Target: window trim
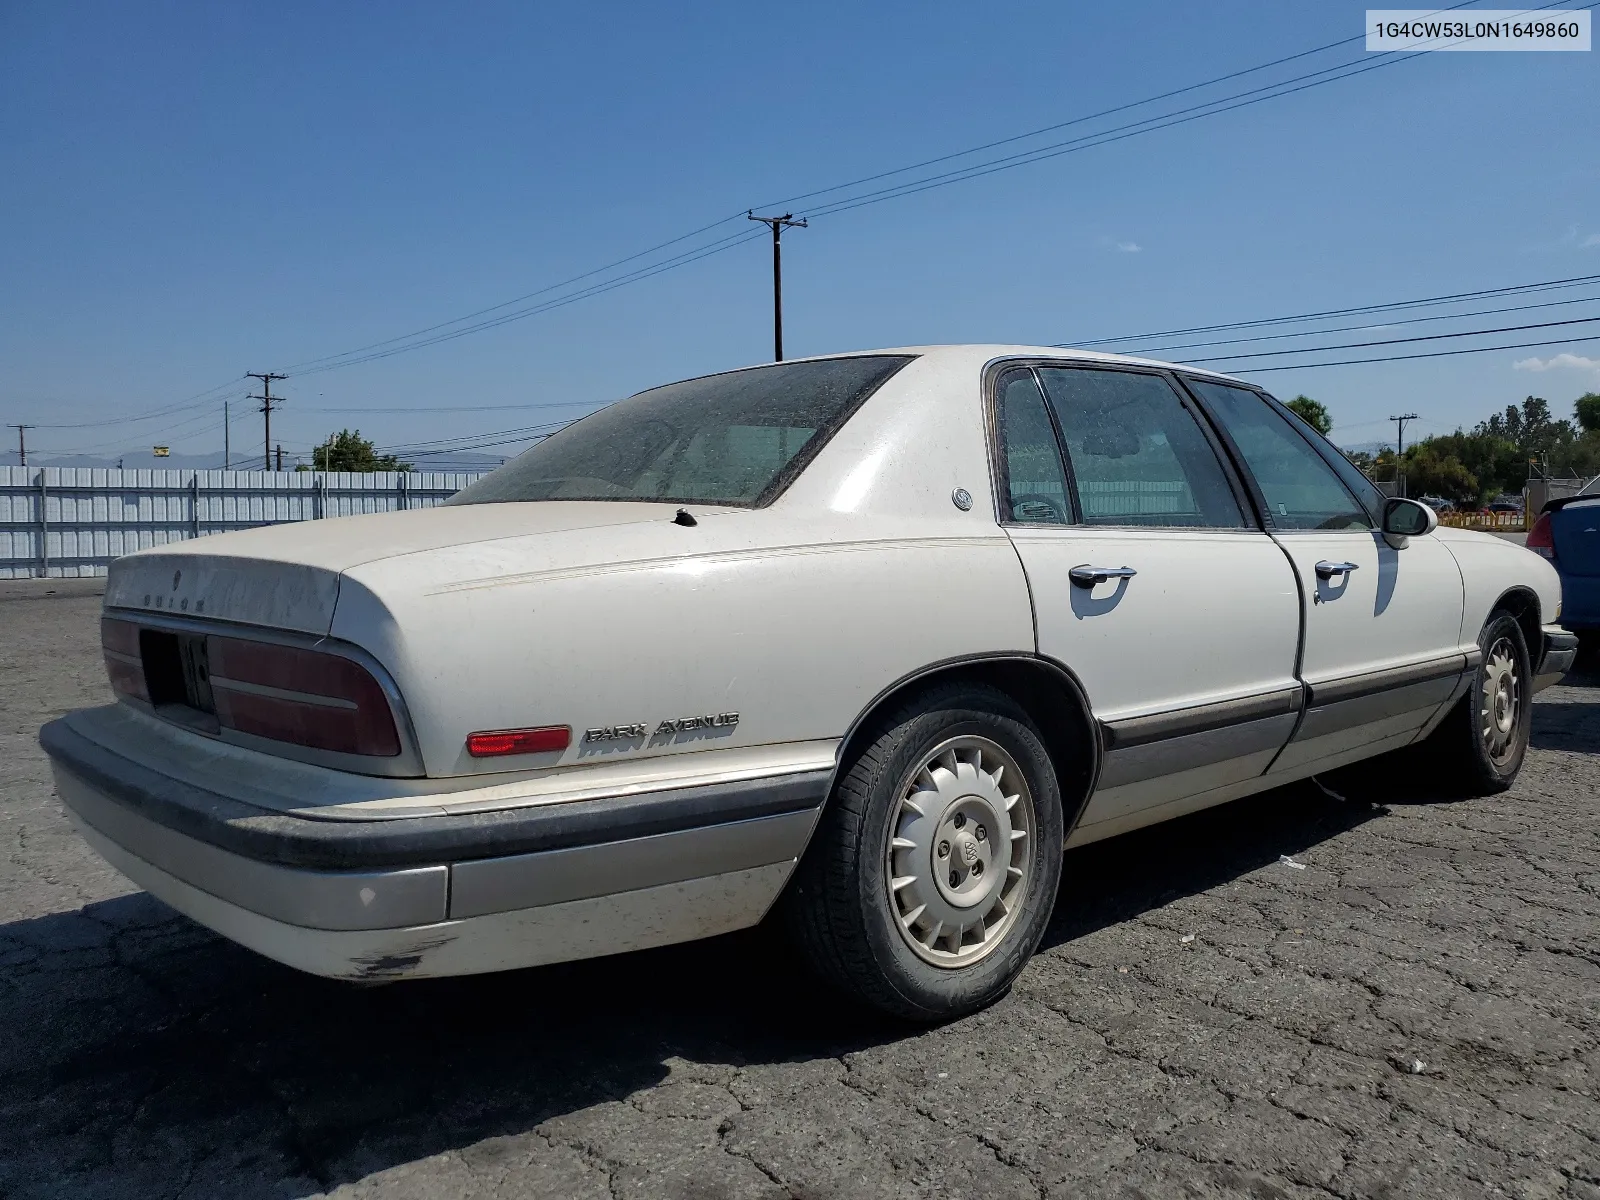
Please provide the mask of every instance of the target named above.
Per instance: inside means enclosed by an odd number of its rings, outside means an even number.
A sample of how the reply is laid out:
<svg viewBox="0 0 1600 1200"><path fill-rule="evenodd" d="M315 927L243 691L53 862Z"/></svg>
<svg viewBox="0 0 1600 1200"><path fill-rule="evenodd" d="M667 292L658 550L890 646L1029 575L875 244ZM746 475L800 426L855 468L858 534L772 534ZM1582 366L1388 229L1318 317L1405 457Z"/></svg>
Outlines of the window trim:
<svg viewBox="0 0 1600 1200"><path fill-rule="evenodd" d="M1204 535L1264 532L1260 509L1228 449L1218 436L1209 410L1199 404L1174 370L1151 365L1106 361L1065 356L1016 355L994 359L985 365L982 382L995 517L998 524L1005 528L1082 529L1125 531L1190 533ZM1181 406L1191 415L1212 452L1241 514L1240 527L1091 524L1083 521L1076 474L1057 415L1038 372L1044 368L1089 369L1159 377L1168 383ZM1016 367L1029 369L1046 407L1057 441L1058 452L1065 468L1073 519L1067 524L1015 521L1010 517L1009 478L999 426L999 378Z"/></svg>
<svg viewBox="0 0 1600 1200"><path fill-rule="evenodd" d="M991 384L993 391L992 416L997 457L993 460L999 473L999 483L995 491L997 518L1002 525L1022 527L1066 528L1081 524L1081 510L1073 467L1065 451L1064 438L1054 408L1050 403L1037 370L1032 364L1012 364L995 374ZM999 382L1014 371L1025 371L1033 384L1050 427L1062 468L1066 502L1069 510L1066 520L1061 522L1019 521L1015 519L1011 506L1009 462L1005 452L1005 442L1001 425Z"/></svg>
<svg viewBox="0 0 1600 1200"><path fill-rule="evenodd" d="M1206 414L1249 487L1252 502L1265 529L1274 533L1359 534L1370 537L1380 526L1364 504L1351 491L1321 448L1307 438L1294 419L1285 422L1327 467L1356 510L1367 514L1374 523L1366 529L1302 529L1280 526L1275 521L1255 475L1230 432L1200 390L1192 383L1206 383L1233 388L1253 394L1266 403L1269 409L1287 411L1282 404L1259 387L1235 380L1180 373L1175 373L1187 391Z"/></svg>

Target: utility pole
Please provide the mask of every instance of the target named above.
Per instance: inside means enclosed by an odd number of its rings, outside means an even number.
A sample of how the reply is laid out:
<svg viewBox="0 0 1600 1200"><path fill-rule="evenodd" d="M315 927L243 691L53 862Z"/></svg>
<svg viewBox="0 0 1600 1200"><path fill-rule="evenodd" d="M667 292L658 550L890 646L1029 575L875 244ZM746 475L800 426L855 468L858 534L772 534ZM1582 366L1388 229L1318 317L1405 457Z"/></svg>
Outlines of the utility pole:
<svg viewBox="0 0 1600 1200"><path fill-rule="evenodd" d="M1396 415L1391 415L1390 420L1397 423L1396 481L1398 494L1404 496L1406 490L1404 476L1402 472L1403 454L1403 442L1404 426L1407 421L1418 419L1418 415L1414 412Z"/></svg>
<svg viewBox="0 0 1600 1200"><path fill-rule="evenodd" d="M280 442L276 449L276 470L280 472L283 470L283 450Z"/></svg>
<svg viewBox="0 0 1600 1200"><path fill-rule="evenodd" d="M25 429L32 428L36 426L24 424L14 424L9 427L15 428L18 432L19 438L19 465L23 467L27 466L25 440Z"/></svg>
<svg viewBox="0 0 1600 1200"><path fill-rule="evenodd" d="M771 230L773 241L774 334L774 361L783 361L781 269L781 230L786 227L807 228L807 219L795 219L791 212L778 216L755 216L752 210L747 210L747 219L767 224Z"/></svg>
<svg viewBox="0 0 1600 1200"><path fill-rule="evenodd" d="M230 469L230 434L229 411L229 402L225 400L224 405L224 470Z"/></svg>
<svg viewBox="0 0 1600 1200"><path fill-rule="evenodd" d="M282 380L287 378L285 374L248 372L245 376L261 379L264 393L258 395L252 394L247 398L262 400L260 411L264 414L264 470L272 471L270 421L274 400L281 400L270 395L270 383L275 380Z"/></svg>

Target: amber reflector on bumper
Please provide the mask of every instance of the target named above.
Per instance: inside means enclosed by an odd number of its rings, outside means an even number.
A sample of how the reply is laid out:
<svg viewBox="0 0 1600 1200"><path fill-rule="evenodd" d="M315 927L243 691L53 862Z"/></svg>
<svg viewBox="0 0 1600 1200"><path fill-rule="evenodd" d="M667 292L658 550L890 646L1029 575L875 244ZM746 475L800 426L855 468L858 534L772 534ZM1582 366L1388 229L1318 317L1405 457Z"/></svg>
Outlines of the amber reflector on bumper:
<svg viewBox="0 0 1600 1200"><path fill-rule="evenodd" d="M477 758L522 754L540 753L564 750L570 745L571 731L568 726L476 732L467 737L467 750L470 755Z"/></svg>

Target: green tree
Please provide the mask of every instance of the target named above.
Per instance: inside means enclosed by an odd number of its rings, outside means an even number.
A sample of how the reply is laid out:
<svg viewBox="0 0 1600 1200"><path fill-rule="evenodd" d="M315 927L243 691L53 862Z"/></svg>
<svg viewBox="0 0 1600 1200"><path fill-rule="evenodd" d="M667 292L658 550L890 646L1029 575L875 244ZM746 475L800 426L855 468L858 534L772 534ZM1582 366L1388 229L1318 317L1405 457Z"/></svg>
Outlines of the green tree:
<svg viewBox="0 0 1600 1200"><path fill-rule="evenodd" d="M394 454L378 455L372 441L361 437L359 431L344 430L332 435L322 444L313 449L313 470L366 473L380 471L410 471L412 464L401 462Z"/></svg>
<svg viewBox="0 0 1600 1200"><path fill-rule="evenodd" d="M1572 421L1553 418L1547 401L1540 397L1527 396L1520 406L1508 405L1502 414L1495 414L1475 428L1474 433L1505 439L1514 444L1521 454L1524 468L1534 459L1548 472L1564 458L1579 432ZM1515 485L1519 489L1527 477L1525 469Z"/></svg>
<svg viewBox="0 0 1600 1200"><path fill-rule="evenodd" d="M1301 393L1288 402L1287 407L1323 436L1328 436L1333 426L1332 418L1324 404Z"/></svg>
<svg viewBox="0 0 1600 1200"><path fill-rule="evenodd" d="M1432 460L1442 463L1453 457L1477 481L1478 493L1475 497L1458 497L1446 492L1438 492L1453 499L1481 501L1505 491L1518 491L1524 486L1528 470L1525 456L1515 443L1504 437L1482 432L1480 428L1469 434L1458 429L1454 434L1433 436L1417 443L1415 449L1421 452L1425 447Z"/></svg>
<svg viewBox="0 0 1600 1200"><path fill-rule="evenodd" d="M1600 433L1600 393L1588 392L1578 398L1574 406L1577 423L1585 433Z"/></svg>
<svg viewBox="0 0 1600 1200"><path fill-rule="evenodd" d="M1405 457L1405 470L1409 495L1439 495L1458 504L1476 504L1480 502L1482 489L1478 478L1465 466L1457 455L1441 444L1447 439L1428 439L1407 450Z"/></svg>

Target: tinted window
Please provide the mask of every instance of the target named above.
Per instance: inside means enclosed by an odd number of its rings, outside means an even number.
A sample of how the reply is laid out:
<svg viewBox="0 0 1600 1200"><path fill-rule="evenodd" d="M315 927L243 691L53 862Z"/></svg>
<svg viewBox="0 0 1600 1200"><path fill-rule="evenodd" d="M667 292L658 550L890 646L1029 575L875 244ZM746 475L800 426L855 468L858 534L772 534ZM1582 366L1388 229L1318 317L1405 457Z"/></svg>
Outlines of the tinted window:
<svg viewBox="0 0 1600 1200"><path fill-rule="evenodd" d="M1202 430L1173 388L1161 376L1085 368L1042 368L1040 375L1063 432L1077 489L1082 521L1091 525L1240 528L1246 524L1223 469Z"/></svg>
<svg viewBox="0 0 1600 1200"><path fill-rule="evenodd" d="M1021 523L1065 523L1071 519L1065 472L1057 439L1043 398L1030 370L1015 370L1002 376L997 386L999 426L1007 478L1010 520Z"/></svg>
<svg viewBox="0 0 1600 1200"><path fill-rule="evenodd" d="M763 501L804 465L867 396L909 361L910 357L870 356L780 364L689 380L646 391L592 414L550 437L447 501L452 504L542 500L645 500L748 505Z"/></svg>
<svg viewBox="0 0 1600 1200"><path fill-rule="evenodd" d="M1206 399L1229 432L1262 491L1271 521L1282 529L1370 529L1373 523L1329 464L1283 415L1252 391L1207 381L1191 380L1192 386Z"/></svg>
<svg viewBox="0 0 1600 1200"><path fill-rule="evenodd" d="M1284 408L1280 410L1302 435L1310 439L1317 445L1347 488L1353 493L1375 524L1379 521L1386 498L1379 488L1335 446L1291 410Z"/></svg>

